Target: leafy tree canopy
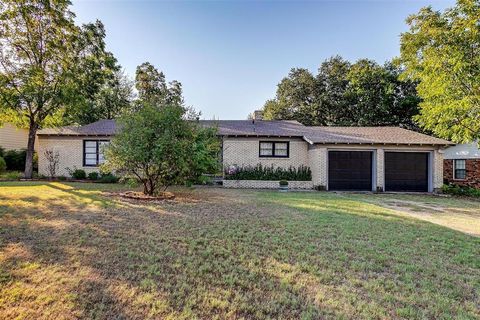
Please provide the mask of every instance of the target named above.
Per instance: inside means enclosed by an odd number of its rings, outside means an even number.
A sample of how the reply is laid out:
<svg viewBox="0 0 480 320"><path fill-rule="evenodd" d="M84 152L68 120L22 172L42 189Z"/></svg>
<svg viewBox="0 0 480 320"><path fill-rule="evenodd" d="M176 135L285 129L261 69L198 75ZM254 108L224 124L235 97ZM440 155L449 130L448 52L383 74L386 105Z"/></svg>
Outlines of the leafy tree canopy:
<svg viewBox="0 0 480 320"><path fill-rule="evenodd" d="M165 75L156 68L150 62L145 62L138 66L136 72L135 85L138 92L139 104L161 105L168 105L172 104L179 105L183 105L184 101L182 94L182 86L180 82L174 80L167 84L165 77Z"/></svg>
<svg viewBox="0 0 480 320"><path fill-rule="evenodd" d="M292 69L288 76L279 83L275 98L266 102L264 106L264 119L275 119L296 120L306 125L342 125L349 126L360 125L364 126L399 125L408 128L417 129L412 117L416 114L419 100L415 90L415 84L409 80L401 81L397 79L402 70L389 62L382 66L373 61L366 59L362 59L352 64L337 55L323 62L318 70L318 75L313 75L308 69Z"/></svg>
<svg viewBox="0 0 480 320"><path fill-rule="evenodd" d="M63 0L42 1L38 0L4 0L0 5L0 108L4 110L0 114L2 118L29 127L29 135L26 160L25 177L31 178L33 169L33 157L36 132L50 118L55 118L65 102L74 99L75 93L75 65L77 51L75 45L80 33L79 29L74 25L73 14L68 8L71 2Z"/></svg>
<svg viewBox="0 0 480 320"><path fill-rule="evenodd" d="M106 151L107 162L105 166L109 170L119 171L135 177L144 185L144 194L155 195L161 188L165 190L170 185L183 183L194 180L204 173L217 171L218 164L219 142L214 128L202 128L196 120L187 118L186 109L180 106L174 105L145 105L136 112L120 119L119 124L121 131L114 138Z"/></svg>
<svg viewBox="0 0 480 320"><path fill-rule="evenodd" d="M422 100L420 113L417 118L421 126L444 138L451 139L456 142L469 142L480 138L480 3L476 0L459 0L454 7L443 12L434 11L430 6L422 9L416 14L411 16L406 20L411 29L401 35L401 51L400 62L405 65L404 79L412 79L419 82L417 89Z"/></svg>

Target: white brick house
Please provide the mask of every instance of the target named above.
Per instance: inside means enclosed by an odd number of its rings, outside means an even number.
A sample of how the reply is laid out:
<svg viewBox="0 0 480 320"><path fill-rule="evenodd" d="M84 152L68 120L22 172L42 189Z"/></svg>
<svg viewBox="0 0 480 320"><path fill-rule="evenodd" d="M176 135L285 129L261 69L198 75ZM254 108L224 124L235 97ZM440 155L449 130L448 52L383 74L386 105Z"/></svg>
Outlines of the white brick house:
<svg viewBox="0 0 480 320"><path fill-rule="evenodd" d="M203 126L216 126L222 142L222 162L224 166L254 166L258 164L283 168L304 166L311 168L312 180L305 182L292 182L289 186L299 188L317 188L330 190L407 191L418 191L431 192L441 187L443 182L443 148L453 144L447 141L397 127L307 127L295 121L230 120L200 121ZM43 130L39 132L39 174L47 174L47 165L43 152L47 149L57 150L60 155L59 175L67 175L66 168L81 168L88 172L96 170L103 161L101 145L106 144L115 133L115 122L111 120L104 120L85 126ZM246 181L224 180L224 186L231 187L269 188L278 186L278 181Z"/></svg>

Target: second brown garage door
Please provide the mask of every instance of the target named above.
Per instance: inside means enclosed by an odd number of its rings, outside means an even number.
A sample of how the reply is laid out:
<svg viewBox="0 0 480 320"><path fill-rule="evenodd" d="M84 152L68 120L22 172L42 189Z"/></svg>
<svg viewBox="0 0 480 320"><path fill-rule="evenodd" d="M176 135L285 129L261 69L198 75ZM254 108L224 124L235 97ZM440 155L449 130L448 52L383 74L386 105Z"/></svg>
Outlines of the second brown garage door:
<svg viewBox="0 0 480 320"><path fill-rule="evenodd" d="M424 152L385 152L385 191L403 191L424 192L428 192L428 153Z"/></svg>

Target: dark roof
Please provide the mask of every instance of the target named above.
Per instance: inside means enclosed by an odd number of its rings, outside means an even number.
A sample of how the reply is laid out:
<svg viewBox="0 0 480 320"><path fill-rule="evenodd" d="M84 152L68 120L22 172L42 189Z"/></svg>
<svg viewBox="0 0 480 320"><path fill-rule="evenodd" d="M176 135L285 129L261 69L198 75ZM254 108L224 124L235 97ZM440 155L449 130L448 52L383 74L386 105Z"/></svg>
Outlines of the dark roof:
<svg viewBox="0 0 480 320"><path fill-rule="evenodd" d="M107 136L114 135L116 131L116 127L115 120L101 120L87 125L79 126L70 126L55 128L51 128L43 129L38 132L38 135L43 135L66 136Z"/></svg>
<svg viewBox="0 0 480 320"><path fill-rule="evenodd" d="M453 145L451 142L409 130L397 127L339 127L327 126L317 127L305 126L296 121L226 120L200 120L199 123L204 126L216 126L218 129L218 134L222 136L288 137L299 137L311 144L319 143L326 144L407 144L416 145ZM107 136L114 135L116 131L115 120L101 120L94 123L83 126L72 126L40 130L38 135L73 136Z"/></svg>
<svg viewBox="0 0 480 320"><path fill-rule="evenodd" d="M237 120L200 120L200 124L206 126L217 126L219 135L226 136L282 136L303 137L307 127L296 121L281 121Z"/></svg>
<svg viewBox="0 0 480 320"><path fill-rule="evenodd" d="M305 140L311 143L336 143L369 144L421 144L452 145L452 142L398 127L326 127L308 127L308 131L305 135Z"/></svg>

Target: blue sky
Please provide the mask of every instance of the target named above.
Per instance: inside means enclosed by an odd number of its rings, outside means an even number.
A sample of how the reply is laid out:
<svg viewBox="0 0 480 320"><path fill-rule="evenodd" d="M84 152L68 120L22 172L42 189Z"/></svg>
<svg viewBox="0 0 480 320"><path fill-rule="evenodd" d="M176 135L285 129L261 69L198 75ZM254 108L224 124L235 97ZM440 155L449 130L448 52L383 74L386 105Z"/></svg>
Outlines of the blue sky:
<svg viewBox="0 0 480 320"><path fill-rule="evenodd" d="M351 61L361 58L371 58L381 63L399 54L399 34L407 29L405 18L428 4L440 10L453 5L455 1L327 1L305 2L245 1L171 2L149 1L73 1L72 10L76 13L78 24L100 19L106 25L108 50L113 52L129 76L133 79L136 66L148 60L164 73L168 81L177 80L182 83L186 102L202 112L202 118L245 119L250 112L261 107L267 99L274 97L277 83L294 67L305 67L315 73L321 62L333 55L338 54Z"/></svg>

